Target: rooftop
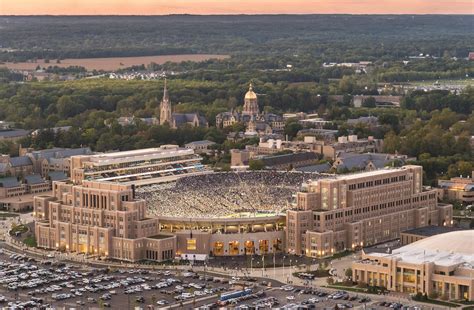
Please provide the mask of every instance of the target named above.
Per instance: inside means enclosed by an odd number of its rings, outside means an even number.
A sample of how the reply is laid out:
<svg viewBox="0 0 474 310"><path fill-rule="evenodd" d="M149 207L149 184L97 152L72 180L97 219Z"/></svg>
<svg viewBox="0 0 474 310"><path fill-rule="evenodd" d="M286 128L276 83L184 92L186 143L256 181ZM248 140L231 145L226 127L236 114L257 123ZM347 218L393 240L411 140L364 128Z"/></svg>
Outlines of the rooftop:
<svg viewBox="0 0 474 310"><path fill-rule="evenodd" d="M31 159L27 156L17 156L19 157L14 157L10 158L10 162L13 168L14 167L27 166L32 165L32 163Z"/></svg>
<svg viewBox="0 0 474 310"><path fill-rule="evenodd" d="M418 235L429 237L449 232L463 230L463 229L455 227L439 226L425 226L427 227L422 227L408 230L403 232L404 233Z"/></svg>
<svg viewBox="0 0 474 310"><path fill-rule="evenodd" d="M331 165L328 163L324 163L322 164L314 165L301 167L295 168L296 171L307 172L312 172L312 173L316 172L320 173L329 171L331 169Z"/></svg>
<svg viewBox="0 0 474 310"><path fill-rule="evenodd" d="M391 168L385 168L376 170L360 172L355 173L351 174L337 175L336 179L343 180L350 180L367 177L377 176L392 172L404 170L404 167L397 168L393 168L389 167Z"/></svg>
<svg viewBox="0 0 474 310"><path fill-rule="evenodd" d="M370 255L381 257L393 257L403 262L415 264L421 264L425 262L432 262L440 266L444 266L461 265L473 268L474 264L474 230L463 230L459 231L448 232L425 238L397 249L393 250L391 254L387 253L370 253Z"/></svg>
<svg viewBox="0 0 474 310"><path fill-rule="evenodd" d="M7 188L19 187L21 185L16 177L6 177L4 178L0 178L0 187Z"/></svg>
<svg viewBox="0 0 474 310"><path fill-rule="evenodd" d="M319 158L318 157L315 153L311 152L304 152L300 153L295 153L279 155L272 156L268 156L261 159L267 167L268 166L273 166L278 165L295 163L301 161L313 160L317 160Z"/></svg>
<svg viewBox="0 0 474 310"><path fill-rule="evenodd" d="M8 138L12 138L26 136L29 134L29 131L28 131L21 129L15 129L11 130L0 130L0 137Z"/></svg>
<svg viewBox="0 0 474 310"><path fill-rule="evenodd" d="M163 158L182 155L189 155L194 154L194 151L190 149L180 148L174 145L173 146L163 146L159 148L153 148L116 152L99 154L90 156L90 161L95 163L104 165L125 162L138 161L159 158Z"/></svg>
<svg viewBox="0 0 474 310"><path fill-rule="evenodd" d="M169 235L153 235L155 236L151 236L147 238L154 239L163 239L172 238L175 236Z"/></svg>
<svg viewBox="0 0 474 310"><path fill-rule="evenodd" d="M215 142L207 140L202 140L198 141L193 141L189 143L186 144L186 146L201 145L212 145L216 144Z"/></svg>

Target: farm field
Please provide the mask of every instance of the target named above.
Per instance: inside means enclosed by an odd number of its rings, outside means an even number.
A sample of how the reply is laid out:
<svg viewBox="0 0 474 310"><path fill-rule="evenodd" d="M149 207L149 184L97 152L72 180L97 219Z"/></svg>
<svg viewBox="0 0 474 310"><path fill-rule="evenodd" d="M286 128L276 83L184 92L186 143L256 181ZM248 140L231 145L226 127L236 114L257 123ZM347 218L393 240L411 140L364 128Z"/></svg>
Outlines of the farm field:
<svg viewBox="0 0 474 310"><path fill-rule="evenodd" d="M16 63L8 62L0 65L1 66L5 66L10 69L21 70L34 70L38 65L42 67L55 66L63 67L76 66L80 66L85 67L88 71L99 70L111 71L136 65L147 64L153 62L158 64L162 64L168 62L174 62L193 61L197 62L204 61L211 59L225 59L231 56L226 55L211 54L185 54L181 55L167 55L151 56L129 57L94 58L68 59L61 60L61 63L56 63L56 60L51 60L46 64L44 59L40 59L35 62L20 62Z"/></svg>

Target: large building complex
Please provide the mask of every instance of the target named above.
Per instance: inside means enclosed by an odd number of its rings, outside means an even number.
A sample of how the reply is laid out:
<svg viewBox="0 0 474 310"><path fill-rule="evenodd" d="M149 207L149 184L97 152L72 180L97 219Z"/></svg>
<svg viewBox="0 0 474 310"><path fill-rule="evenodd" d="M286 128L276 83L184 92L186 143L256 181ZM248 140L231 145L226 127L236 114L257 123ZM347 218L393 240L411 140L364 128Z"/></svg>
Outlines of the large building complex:
<svg viewBox="0 0 474 310"><path fill-rule="evenodd" d="M156 184L135 188L136 181L124 176L124 181L112 182L99 173L110 173L110 167L97 168L86 177L80 176L77 182L54 182L52 196L35 196L36 236L40 247L95 254L134 261L145 259L160 260L169 259L177 255L198 255L227 256L284 252L314 257L332 255L336 252L399 238L402 230L431 225L451 225L452 205L437 205L436 190L424 190L421 184L422 170L420 166L407 166L340 176L331 176L311 173L266 171L233 173L234 172L189 174L172 183ZM132 153L125 157L128 170L132 161L143 170L142 162ZM117 165L113 156L99 160ZM296 207L293 201L296 192Z"/></svg>
<svg viewBox="0 0 474 310"><path fill-rule="evenodd" d="M436 190L424 190L422 183L422 166L404 166L400 168L384 169L320 179L305 184L302 191L297 193L295 207L287 212L286 224L287 232L287 252L314 257L330 255L348 249L352 249L399 238L401 232L409 229L431 225L443 225L450 226L452 222L452 205L438 205Z"/></svg>
<svg viewBox="0 0 474 310"><path fill-rule="evenodd" d="M192 257L198 255L228 256L272 253L284 251L284 214L269 211L256 214L249 212L238 213L240 210L227 210L228 214L213 216L213 213L205 213L204 206L187 206L190 215L180 213L181 206L175 206L173 202L157 214L150 211L154 202L160 203L164 196L159 196L156 202L149 195L141 199L136 198L136 190L134 186L106 182L84 181L79 185L75 185L70 182L54 182L52 196L43 195L34 197L34 215L36 219L35 234L39 247L129 261L150 260L160 261L172 259L177 255ZM181 202L185 202L185 197L179 197ZM142 192L147 190L140 188Z"/></svg>
<svg viewBox="0 0 474 310"><path fill-rule="evenodd" d="M459 300L463 299L473 301L474 297L474 230L465 230L445 233L426 238L394 250L374 251L363 251L361 260L352 263L353 280L370 285L385 287L390 290L412 294L419 293L426 294L431 297L441 297L446 299Z"/></svg>
<svg viewBox="0 0 474 310"><path fill-rule="evenodd" d="M36 196L34 203L34 215L36 219L35 232L37 243L39 247L86 254L131 261L135 261L144 259L163 260L174 258L176 250L176 237L169 235L159 235L158 219L146 217L146 201L134 199L134 186L102 182L84 181L82 185L74 185L69 182L54 182L53 196Z"/></svg>
<svg viewBox="0 0 474 310"><path fill-rule="evenodd" d="M71 179L75 184L79 184L84 180L90 180L128 184L132 184L138 186L173 181L181 176L199 174L207 172L206 167L201 164L202 158L191 149L181 148L175 145L165 145L158 148L153 148L91 155L77 156L73 156L71 162Z"/></svg>
<svg viewBox="0 0 474 310"><path fill-rule="evenodd" d="M243 123L246 127L246 135L254 136L264 134L270 134L274 132L279 132L283 131L285 124L283 117L277 114L261 112L258 105L258 98L256 93L254 92L252 83L251 83L247 92L244 97L244 104L242 110L242 112L232 111L220 113L216 116L216 126L222 128L228 127L238 123Z"/></svg>

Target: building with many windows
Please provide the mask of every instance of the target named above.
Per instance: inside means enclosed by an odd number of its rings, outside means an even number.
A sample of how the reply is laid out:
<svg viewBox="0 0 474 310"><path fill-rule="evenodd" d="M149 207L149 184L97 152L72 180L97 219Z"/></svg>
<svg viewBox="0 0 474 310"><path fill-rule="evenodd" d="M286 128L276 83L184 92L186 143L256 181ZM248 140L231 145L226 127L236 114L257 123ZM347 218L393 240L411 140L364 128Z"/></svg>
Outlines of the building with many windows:
<svg viewBox="0 0 474 310"><path fill-rule="evenodd" d="M263 213L256 215L241 214L237 217L207 217L197 218L182 216L175 216L171 209L169 215L148 216L145 199L135 199L135 186L105 182L83 181L81 185L75 185L70 182L53 182L53 195L36 196L34 200L35 232L38 247L68 252L84 253L101 257L130 261L151 260L160 261L174 259L175 255L197 255L230 256L261 254L280 252L284 249L284 215L280 214Z"/></svg>
<svg viewBox="0 0 474 310"><path fill-rule="evenodd" d="M287 211L286 224L287 234L286 241L287 252L313 257L326 256L342 251L379 243L398 238L401 232L409 229L431 225L452 225L452 205L438 204L436 190L425 190L422 185L422 166L410 166L398 168L389 168L378 170L324 178L309 182L303 185L303 189L297 193L295 207Z"/></svg>
<svg viewBox="0 0 474 310"><path fill-rule="evenodd" d="M474 300L474 230L462 230L435 235L415 242L394 250L372 251L363 251L361 260L352 263L353 280L357 282L375 286L381 286L394 291L414 294L419 293L426 294L431 297L439 297L452 300Z"/></svg>
<svg viewBox="0 0 474 310"><path fill-rule="evenodd" d="M154 218L147 218L145 201L135 199L134 186L103 182L84 181L81 185L74 185L69 182L53 182L53 194L49 196L44 195L34 197L35 234L38 247L98 256L129 261L136 261L145 259L161 261L174 258L176 251L176 236L159 234L158 220Z"/></svg>

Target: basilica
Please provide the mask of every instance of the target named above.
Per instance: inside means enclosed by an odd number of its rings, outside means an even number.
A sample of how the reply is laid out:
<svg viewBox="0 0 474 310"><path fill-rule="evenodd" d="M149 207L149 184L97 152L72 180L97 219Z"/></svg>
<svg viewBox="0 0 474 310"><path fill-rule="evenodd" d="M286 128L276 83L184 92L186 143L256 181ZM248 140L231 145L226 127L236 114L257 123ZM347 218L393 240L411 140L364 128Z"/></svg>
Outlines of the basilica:
<svg viewBox="0 0 474 310"><path fill-rule="evenodd" d="M242 112L233 111L220 113L216 116L216 126L220 128L224 128L238 123L242 123L246 126L246 130L245 134L249 136L254 136L266 134L270 134L283 131L285 124L284 119L279 115L270 113L260 112L259 108L257 95L253 90L253 85L250 83L249 89L245 95Z"/></svg>
<svg viewBox="0 0 474 310"><path fill-rule="evenodd" d="M170 127L175 129L186 125L194 127L208 127L207 119L197 113L173 113L172 108L167 89L167 83L165 79L163 95L160 105L160 116L159 121L160 125L168 124Z"/></svg>

